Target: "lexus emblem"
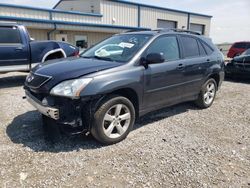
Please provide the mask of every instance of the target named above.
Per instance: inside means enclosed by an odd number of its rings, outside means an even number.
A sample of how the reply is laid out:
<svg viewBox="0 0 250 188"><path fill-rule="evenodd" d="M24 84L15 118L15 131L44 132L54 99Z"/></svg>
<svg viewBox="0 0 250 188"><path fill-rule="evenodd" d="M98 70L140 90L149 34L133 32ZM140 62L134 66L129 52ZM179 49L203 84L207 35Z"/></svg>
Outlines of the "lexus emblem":
<svg viewBox="0 0 250 188"><path fill-rule="evenodd" d="M35 76L31 75L29 77L28 75L27 82L29 83L35 78L33 77Z"/></svg>

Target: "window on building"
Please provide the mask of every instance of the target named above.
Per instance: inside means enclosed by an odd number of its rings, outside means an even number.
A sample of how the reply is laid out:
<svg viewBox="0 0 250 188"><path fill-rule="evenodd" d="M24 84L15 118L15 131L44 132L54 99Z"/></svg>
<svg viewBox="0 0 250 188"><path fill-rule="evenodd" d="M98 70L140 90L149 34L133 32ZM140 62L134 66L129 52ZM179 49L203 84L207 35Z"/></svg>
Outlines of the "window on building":
<svg viewBox="0 0 250 188"><path fill-rule="evenodd" d="M15 27L1 27L0 32L0 43L3 44L16 44L21 43L20 33L19 32L17 28Z"/></svg>
<svg viewBox="0 0 250 188"><path fill-rule="evenodd" d="M158 19L157 22L157 28L162 28L173 29L177 28L177 22L175 21L164 20Z"/></svg>
<svg viewBox="0 0 250 188"><path fill-rule="evenodd" d="M195 24L191 23L190 26L190 30L193 31L197 32L201 34L204 34L205 32L205 25L199 24Z"/></svg>
<svg viewBox="0 0 250 188"><path fill-rule="evenodd" d="M195 57L199 56L199 49L198 44L196 39L191 37L185 36L183 36L181 37L183 48L184 57L186 58Z"/></svg>
<svg viewBox="0 0 250 188"><path fill-rule="evenodd" d="M179 54L179 48L177 40L175 36L164 36L166 37L161 37L155 40L150 46L147 51L147 54L154 53L158 53L163 54L164 57L166 61L170 61L179 59L180 55Z"/></svg>
<svg viewBox="0 0 250 188"><path fill-rule="evenodd" d="M81 49L82 50L84 50L88 48L88 45L87 36L83 35L76 35L75 38L75 45Z"/></svg>

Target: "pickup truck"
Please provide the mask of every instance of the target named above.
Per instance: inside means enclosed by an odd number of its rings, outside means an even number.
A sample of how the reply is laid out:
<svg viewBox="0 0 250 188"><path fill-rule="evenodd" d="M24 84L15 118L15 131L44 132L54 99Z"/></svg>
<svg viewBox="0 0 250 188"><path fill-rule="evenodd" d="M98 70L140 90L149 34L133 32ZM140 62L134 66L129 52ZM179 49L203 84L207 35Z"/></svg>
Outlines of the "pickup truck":
<svg viewBox="0 0 250 188"><path fill-rule="evenodd" d="M34 41L30 36L26 28L22 25L10 23L0 23L0 73L5 73L15 71L22 71L27 72L31 70L35 66L39 63L44 62L48 60L56 59L65 58L73 56L79 56L79 49L72 45L64 42L52 41Z"/></svg>

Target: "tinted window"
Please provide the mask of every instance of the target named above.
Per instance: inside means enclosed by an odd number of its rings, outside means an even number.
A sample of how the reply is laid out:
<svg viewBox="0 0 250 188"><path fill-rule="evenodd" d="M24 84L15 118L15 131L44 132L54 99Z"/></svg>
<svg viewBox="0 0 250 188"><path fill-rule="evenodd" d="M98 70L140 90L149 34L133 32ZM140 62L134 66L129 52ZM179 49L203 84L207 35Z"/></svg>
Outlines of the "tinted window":
<svg viewBox="0 0 250 188"><path fill-rule="evenodd" d="M232 46L235 48L246 48L246 43L236 43Z"/></svg>
<svg viewBox="0 0 250 188"><path fill-rule="evenodd" d="M204 47L207 54L210 55L213 53L213 50L209 45L204 42L202 42L203 47Z"/></svg>
<svg viewBox="0 0 250 188"><path fill-rule="evenodd" d="M195 57L199 56L199 49L198 45L197 40L191 37L184 37L182 36L181 38L183 46L183 49L184 57Z"/></svg>
<svg viewBox="0 0 250 188"><path fill-rule="evenodd" d="M200 52L200 56L206 56L206 52L200 41L198 41L199 50Z"/></svg>
<svg viewBox="0 0 250 188"><path fill-rule="evenodd" d="M147 51L147 54L154 53L160 53L164 55L166 61L176 60L179 59L179 50L178 43L176 37L172 36L168 36L164 37L161 37L155 40L150 46Z"/></svg>
<svg viewBox="0 0 250 188"><path fill-rule="evenodd" d="M20 36L18 29L15 27L0 27L0 43L21 43Z"/></svg>

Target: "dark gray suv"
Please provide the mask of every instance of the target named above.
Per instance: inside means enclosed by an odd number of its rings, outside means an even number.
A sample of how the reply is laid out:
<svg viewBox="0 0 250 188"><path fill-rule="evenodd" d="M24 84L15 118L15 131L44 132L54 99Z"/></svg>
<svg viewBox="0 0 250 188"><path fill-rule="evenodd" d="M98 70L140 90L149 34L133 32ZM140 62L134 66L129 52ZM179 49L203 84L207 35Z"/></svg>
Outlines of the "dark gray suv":
<svg viewBox="0 0 250 188"><path fill-rule="evenodd" d="M72 134L77 133L90 133L99 141L106 144L114 144L124 139L132 129L135 121L139 117L149 112L168 106L187 101L194 101L200 108L207 108L211 106L215 98L216 93L224 78L224 62L221 54L208 38L189 31L177 30L158 30L154 31L131 32L115 35L103 41L86 51L78 58L71 58L58 60L54 60L41 64L33 69L27 77L25 84L25 90L28 101L42 113L45 127L56 126L65 131Z"/></svg>

